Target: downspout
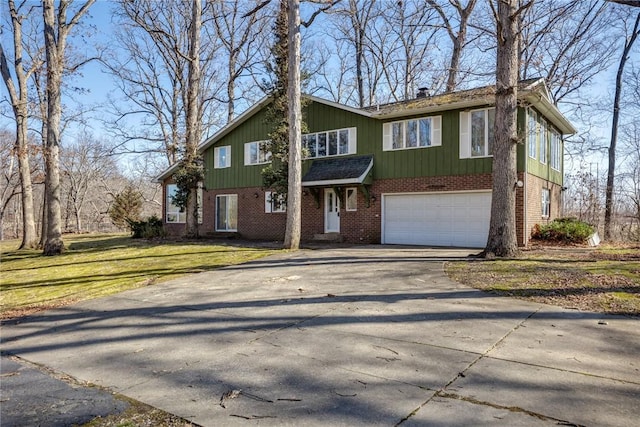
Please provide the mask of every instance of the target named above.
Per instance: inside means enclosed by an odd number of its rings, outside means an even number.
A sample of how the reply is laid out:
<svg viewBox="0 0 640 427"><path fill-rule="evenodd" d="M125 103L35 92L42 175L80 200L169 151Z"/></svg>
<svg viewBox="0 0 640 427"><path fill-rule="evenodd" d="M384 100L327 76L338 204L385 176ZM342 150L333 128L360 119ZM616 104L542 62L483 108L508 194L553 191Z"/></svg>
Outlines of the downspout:
<svg viewBox="0 0 640 427"><path fill-rule="evenodd" d="M528 149L525 144L525 152L524 156L525 160L524 162L525 164L523 180L523 232L523 247L528 247Z"/></svg>

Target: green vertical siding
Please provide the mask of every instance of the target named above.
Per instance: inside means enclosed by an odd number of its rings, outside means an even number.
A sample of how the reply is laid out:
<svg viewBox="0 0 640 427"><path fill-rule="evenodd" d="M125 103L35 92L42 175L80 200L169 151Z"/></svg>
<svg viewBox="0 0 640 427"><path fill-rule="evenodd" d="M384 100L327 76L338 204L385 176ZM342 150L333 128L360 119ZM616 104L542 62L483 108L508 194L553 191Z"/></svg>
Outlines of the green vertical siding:
<svg viewBox="0 0 640 427"><path fill-rule="evenodd" d="M442 145L438 146L403 150L382 151L382 127L380 126L378 141L373 151L376 155L375 172L376 178L395 178L419 176L436 176L482 174L491 172L492 158L460 159L459 146L459 120L460 110L453 110L432 115L440 115L442 119L441 129ZM418 117L429 117L423 115Z"/></svg>
<svg viewBox="0 0 640 427"><path fill-rule="evenodd" d="M546 145L547 159L547 163L542 163L539 158L540 156L540 146L537 147L537 158L535 159L528 156L528 148L526 145L526 137L522 155L519 154L519 161L526 161L527 165L527 172L533 175L560 185L563 185L563 173L562 171L564 163L564 143L561 138L561 149L560 170L554 170L551 166L551 155L550 130L551 124L547 121L547 132L543 139L542 139ZM538 123L539 121L544 120L544 116L536 110ZM521 115L525 116L524 109Z"/></svg>
<svg viewBox="0 0 640 427"><path fill-rule="evenodd" d="M442 146L390 151L383 151L382 131L384 120L379 120L321 103L311 102L305 109L305 119L309 132L355 127L357 128L357 155L374 154L374 179L401 178L419 176L439 176L484 174L492 172L492 158L459 159L459 124L460 110L446 111L436 115L442 115ZM235 129L206 150L204 154L206 173L205 184L208 189L219 188L255 187L262 185L261 171L266 165L244 166L244 144L248 142L266 140L271 127L265 121L265 110L263 109L247 119ZM554 171L547 165L541 165L538 160L527 159L526 143L518 144L518 170L523 172L526 161L529 172L561 184L562 180L562 172ZM231 145L231 168L214 169L214 147ZM518 108L517 130L524 140L526 119L524 108ZM303 166L303 174L308 169L311 161L304 161Z"/></svg>
<svg viewBox="0 0 640 427"><path fill-rule="evenodd" d="M261 110L248 119L214 145L208 148L204 153L205 169L205 186L210 189L217 188L219 189L256 186L260 186L262 181L261 175L261 171L264 165L260 165L244 166L244 143L249 142L267 139L269 128L265 121L265 110ZM214 169L214 147L222 146L231 145L231 167L220 169Z"/></svg>

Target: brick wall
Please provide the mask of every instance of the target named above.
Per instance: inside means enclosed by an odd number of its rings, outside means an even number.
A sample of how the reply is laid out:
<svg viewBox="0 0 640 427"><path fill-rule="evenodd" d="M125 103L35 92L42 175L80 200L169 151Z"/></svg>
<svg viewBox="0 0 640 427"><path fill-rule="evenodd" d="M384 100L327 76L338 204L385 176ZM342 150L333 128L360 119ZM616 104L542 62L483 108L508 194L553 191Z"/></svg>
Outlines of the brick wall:
<svg viewBox="0 0 640 427"><path fill-rule="evenodd" d="M561 199L562 195L561 186L554 183L527 173L526 179L527 193L526 205L527 213L527 219L525 225L526 237L527 241L530 239L532 230L535 224L546 224L561 216ZM550 188L550 216L542 218L542 188Z"/></svg>
<svg viewBox="0 0 640 427"><path fill-rule="evenodd" d="M244 238L266 240L283 240L286 223L286 213L265 213L265 193L260 187L254 188L244 188L220 190L207 190L203 196L203 214L204 218L203 225L201 230L202 234L219 234L215 229L216 196L221 195L236 194L238 203L237 233Z"/></svg>
<svg viewBox="0 0 640 427"><path fill-rule="evenodd" d="M369 190L372 197L368 208L363 191L359 187L357 193L357 211L346 211L344 200L341 201L340 218L340 233L346 243L379 243L381 239L381 195L392 193L423 193L490 190L492 185L491 174L461 176L429 177L376 180ZM236 194L238 198L238 225L237 234L244 238L262 240L283 240L286 224L286 213L265 213L265 191L259 187L219 190L205 190L203 196L203 222L200 229L202 235L210 234L221 235L215 229L216 195ZM531 175L520 173L518 179L525 181L529 196L525 198L524 189L517 188L516 199L516 228L519 246L526 245L533 225L542 222L541 213L541 189L547 182ZM316 234L324 234L324 189L320 189L318 206L315 198L309 189L304 189L302 199L302 223L301 240L309 240ZM558 217L560 210L560 186L548 182L551 189L551 218ZM184 224L164 224L168 234L179 235L184 231ZM525 200L526 198L528 219L525 224Z"/></svg>

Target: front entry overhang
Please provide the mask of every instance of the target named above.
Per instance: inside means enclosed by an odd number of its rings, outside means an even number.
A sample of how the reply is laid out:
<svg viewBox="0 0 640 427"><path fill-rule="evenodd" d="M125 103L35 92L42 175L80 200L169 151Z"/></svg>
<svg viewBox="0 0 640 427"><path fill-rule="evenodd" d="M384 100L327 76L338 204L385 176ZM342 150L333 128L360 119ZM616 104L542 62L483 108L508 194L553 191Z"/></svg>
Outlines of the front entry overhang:
<svg viewBox="0 0 640 427"><path fill-rule="evenodd" d="M373 155L360 155L362 156L340 157L336 157L314 160L309 170L302 179L302 187L329 187L347 185L358 185L367 184L368 176L373 167Z"/></svg>
<svg viewBox="0 0 640 427"><path fill-rule="evenodd" d="M320 188L333 188L340 199L344 200L342 189L346 186L358 186L364 192L367 208L370 204L370 193L369 188L372 182L373 155L360 155L362 156L336 157L314 160L308 171L302 179L302 186L308 188L315 199L318 209L320 206Z"/></svg>

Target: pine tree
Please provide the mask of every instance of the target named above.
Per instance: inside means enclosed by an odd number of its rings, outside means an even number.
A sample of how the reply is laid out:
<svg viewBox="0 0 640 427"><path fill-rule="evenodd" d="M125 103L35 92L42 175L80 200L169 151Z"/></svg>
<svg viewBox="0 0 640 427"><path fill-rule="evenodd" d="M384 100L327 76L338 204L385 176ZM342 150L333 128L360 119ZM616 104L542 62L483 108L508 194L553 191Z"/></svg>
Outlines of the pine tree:
<svg viewBox="0 0 640 427"><path fill-rule="evenodd" d="M143 198L142 194L128 185L124 190L116 195L108 211L109 216L113 224L120 229L124 229L129 227L129 221L139 221L142 210Z"/></svg>
<svg viewBox="0 0 640 427"><path fill-rule="evenodd" d="M288 115L287 87L288 77L288 9L286 0L281 0L274 28L275 41L271 48L272 62L267 65L268 70L275 76L270 86L272 101L266 112L265 122L272 128L265 148L272 153L270 164L263 169L262 174L264 188L269 188L286 200L288 188L288 160L289 156Z"/></svg>

